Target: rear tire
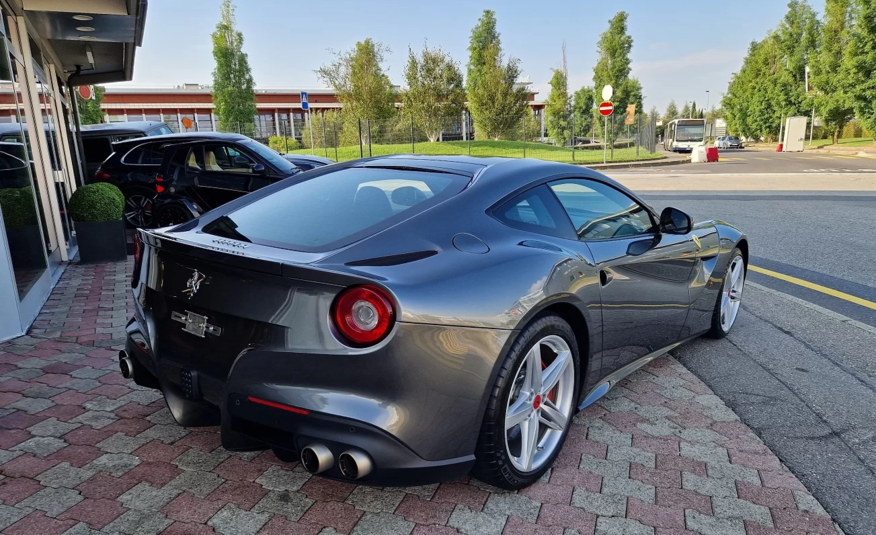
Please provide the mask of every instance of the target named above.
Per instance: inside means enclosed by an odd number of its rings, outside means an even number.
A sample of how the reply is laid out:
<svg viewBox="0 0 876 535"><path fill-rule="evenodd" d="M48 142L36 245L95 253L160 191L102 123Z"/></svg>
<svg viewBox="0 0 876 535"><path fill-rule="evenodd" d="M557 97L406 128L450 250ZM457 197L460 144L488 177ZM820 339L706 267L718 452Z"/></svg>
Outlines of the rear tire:
<svg viewBox="0 0 876 535"><path fill-rule="evenodd" d="M747 271L741 250L737 247L730 256L720 292L717 297L710 329L706 335L712 338L721 339L728 335L734 325L739 311ZM734 278L735 269L738 269L738 278Z"/></svg>
<svg viewBox="0 0 876 535"><path fill-rule="evenodd" d="M530 323L520 334L502 363L489 398L476 449L476 462L472 472L479 480L504 489L520 489L537 482L549 468L560 452L569 430L577 404L579 385L580 357L574 334L570 326L558 316L546 315ZM542 368L531 374L529 370L539 362ZM520 423L507 426L505 421L520 419ZM527 436L536 438L528 442Z"/></svg>

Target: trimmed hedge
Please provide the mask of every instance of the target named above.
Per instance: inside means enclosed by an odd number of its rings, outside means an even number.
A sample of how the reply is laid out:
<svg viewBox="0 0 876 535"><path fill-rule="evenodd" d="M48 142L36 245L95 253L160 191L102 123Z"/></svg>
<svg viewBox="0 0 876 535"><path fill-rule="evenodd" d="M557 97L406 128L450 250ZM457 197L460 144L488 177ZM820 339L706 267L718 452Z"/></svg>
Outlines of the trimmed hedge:
<svg viewBox="0 0 876 535"><path fill-rule="evenodd" d="M38 224L37 214L34 202L34 192L32 187L24 187L22 188L13 188L0 190L0 208L6 228L18 228Z"/></svg>
<svg viewBox="0 0 876 535"><path fill-rule="evenodd" d="M77 222L98 222L119 220L122 216L124 207L124 194L115 186L108 183L96 183L79 187L70 198L68 209L70 217Z"/></svg>

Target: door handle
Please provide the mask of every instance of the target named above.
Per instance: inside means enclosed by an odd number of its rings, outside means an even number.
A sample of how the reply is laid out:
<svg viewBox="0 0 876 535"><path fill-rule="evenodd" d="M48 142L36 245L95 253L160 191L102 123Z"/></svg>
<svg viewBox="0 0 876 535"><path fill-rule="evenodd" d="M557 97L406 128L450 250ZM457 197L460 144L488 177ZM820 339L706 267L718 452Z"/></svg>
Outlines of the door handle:
<svg viewBox="0 0 876 535"><path fill-rule="evenodd" d="M600 280L601 286L605 286L613 280L613 275L609 270L603 269L600 272Z"/></svg>

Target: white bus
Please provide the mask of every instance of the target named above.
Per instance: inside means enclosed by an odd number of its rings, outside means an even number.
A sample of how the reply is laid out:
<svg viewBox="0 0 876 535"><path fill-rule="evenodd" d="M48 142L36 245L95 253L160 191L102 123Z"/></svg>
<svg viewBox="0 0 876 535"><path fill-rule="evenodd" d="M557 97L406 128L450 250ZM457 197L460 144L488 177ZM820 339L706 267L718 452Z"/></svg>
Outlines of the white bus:
<svg viewBox="0 0 876 535"><path fill-rule="evenodd" d="M691 152L695 146L703 146L705 143L705 119L676 119L669 122L665 127L664 142L664 147L666 151L683 152Z"/></svg>

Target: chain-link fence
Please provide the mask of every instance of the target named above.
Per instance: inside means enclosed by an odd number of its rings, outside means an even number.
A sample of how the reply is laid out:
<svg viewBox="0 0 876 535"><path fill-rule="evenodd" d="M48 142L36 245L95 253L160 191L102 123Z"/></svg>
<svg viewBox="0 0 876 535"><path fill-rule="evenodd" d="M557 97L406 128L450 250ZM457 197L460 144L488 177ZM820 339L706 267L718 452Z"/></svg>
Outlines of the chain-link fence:
<svg viewBox="0 0 876 535"><path fill-rule="evenodd" d="M286 117L269 125L230 123L218 123L217 131L241 133L259 141L282 153L298 153L320 155L338 162L365 157L398 154L458 155L482 156L525 157L572 163L620 162L660 157L656 150L656 124L653 118L637 115L629 126L624 123L625 116L612 116L606 121L601 117L577 117L571 114L552 123L541 113L527 113L519 117L495 117L480 124L475 123L468 112L452 117L415 117L401 112L388 119L362 119L349 117L338 111L331 110L291 120Z"/></svg>

